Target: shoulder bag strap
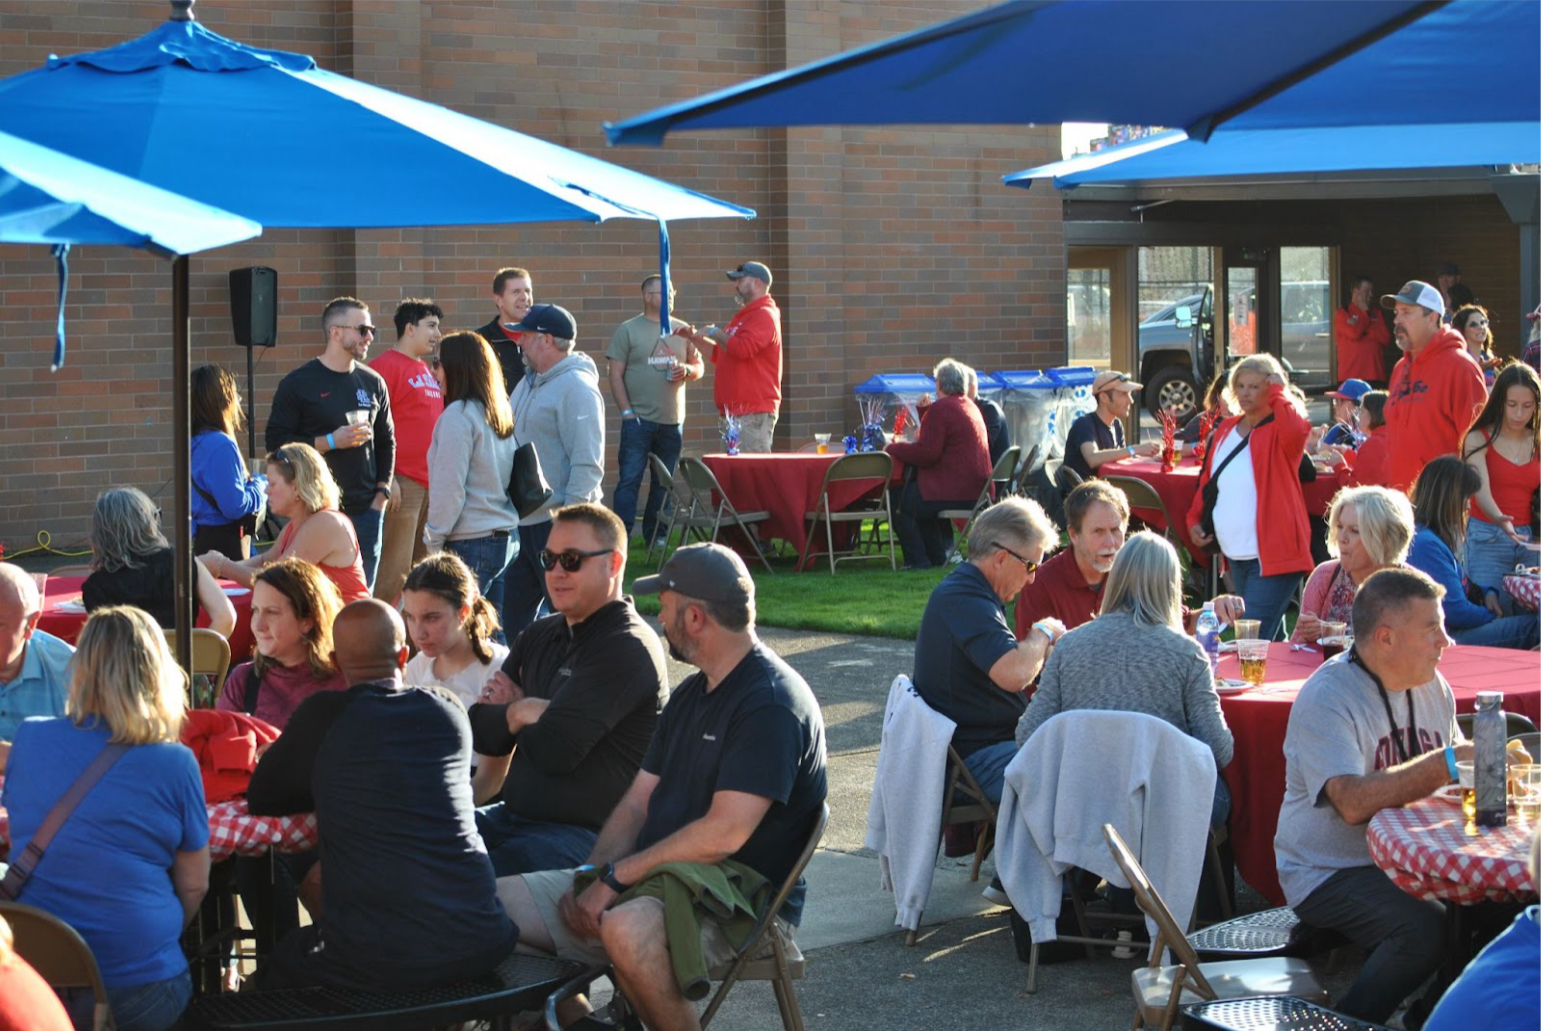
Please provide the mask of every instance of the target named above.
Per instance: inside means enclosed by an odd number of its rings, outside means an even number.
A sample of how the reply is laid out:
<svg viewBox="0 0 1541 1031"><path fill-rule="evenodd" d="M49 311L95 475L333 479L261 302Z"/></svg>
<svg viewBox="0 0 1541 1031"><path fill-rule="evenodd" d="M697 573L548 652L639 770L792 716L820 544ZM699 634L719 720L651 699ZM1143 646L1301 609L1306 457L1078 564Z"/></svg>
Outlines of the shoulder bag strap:
<svg viewBox="0 0 1541 1031"><path fill-rule="evenodd" d="M0 886L0 898L12 900L17 898L30 875L61 826L82 800L105 774L125 753L129 746L124 744L108 744L90 765L85 769L51 810L20 856L12 862Z"/></svg>

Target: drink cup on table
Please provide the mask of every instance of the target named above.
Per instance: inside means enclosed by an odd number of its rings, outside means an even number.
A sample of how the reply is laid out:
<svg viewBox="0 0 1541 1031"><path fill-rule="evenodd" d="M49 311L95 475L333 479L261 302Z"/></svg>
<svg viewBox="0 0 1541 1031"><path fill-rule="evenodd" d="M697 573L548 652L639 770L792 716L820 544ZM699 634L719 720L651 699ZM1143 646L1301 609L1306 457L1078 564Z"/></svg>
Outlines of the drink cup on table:
<svg viewBox="0 0 1541 1031"><path fill-rule="evenodd" d="M1508 771L1510 782L1510 791L1517 819L1534 828L1541 819L1541 765L1527 764L1511 766Z"/></svg>
<svg viewBox="0 0 1541 1031"><path fill-rule="evenodd" d="M1235 640L1256 639L1260 637L1261 621L1254 619L1238 619L1234 621Z"/></svg>
<svg viewBox="0 0 1541 1031"><path fill-rule="evenodd" d="M831 438L831 433L818 433L814 434L817 447L817 453L822 455L829 453L829 445Z"/></svg>
<svg viewBox="0 0 1541 1031"><path fill-rule="evenodd" d="M1237 646L1238 656L1240 663L1242 680L1257 687L1265 682L1268 642L1257 638L1238 639Z"/></svg>
<svg viewBox="0 0 1541 1031"><path fill-rule="evenodd" d="M1467 823L1474 822L1476 813L1475 794L1474 761L1462 761L1456 763L1461 791L1461 799L1463 815Z"/></svg>
<svg viewBox="0 0 1541 1031"><path fill-rule="evenodd" d="M46 597L46 586L48 575L45 571L44 573L33 573L31 574L34 581L40 602Z"/></svg>
<svg viewBox="0 0 1541 1031"><path fill-rule="evenodd" d="M1326 661L1346 650L1348 638L1347 633L1347 624L1343 622L1330 622L1322 621L1321 626L1321 635L1317 643L1321 646L1323 654L1323 660Z"/></svg>

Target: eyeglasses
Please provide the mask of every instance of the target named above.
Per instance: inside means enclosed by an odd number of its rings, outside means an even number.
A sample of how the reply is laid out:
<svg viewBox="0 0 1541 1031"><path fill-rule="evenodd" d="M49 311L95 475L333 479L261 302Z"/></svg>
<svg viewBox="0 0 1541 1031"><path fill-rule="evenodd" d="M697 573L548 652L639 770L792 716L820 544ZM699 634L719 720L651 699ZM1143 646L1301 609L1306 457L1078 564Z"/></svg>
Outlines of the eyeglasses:
<svg viewBox="0 0 1541 1031"><path fill-rule="evenodd" d="M997 545L998 548L1023 564L1028 575L1034 574L1039 569L1039 563L1030 561L1019 555L1011 549L1001 545Z"/></svg>
<svg viewBox="0 0 1541 1031"><path fill-rule="evenodd" d="M358 333L362 336L368 336L372 337L376 335L376 327L367 323L354 326L346 326L341 328L350 329Z"/></svg>
<svg viewBox="0 0 1541 1031"><path fill-rule="evenodd" d="M544 548L538 554L538 560L543 569L548 572L560 565L563 570L570 573L578 571L586 559L614 553L614 548L591 551L583 551L571 550L558 553Z"/></svg>

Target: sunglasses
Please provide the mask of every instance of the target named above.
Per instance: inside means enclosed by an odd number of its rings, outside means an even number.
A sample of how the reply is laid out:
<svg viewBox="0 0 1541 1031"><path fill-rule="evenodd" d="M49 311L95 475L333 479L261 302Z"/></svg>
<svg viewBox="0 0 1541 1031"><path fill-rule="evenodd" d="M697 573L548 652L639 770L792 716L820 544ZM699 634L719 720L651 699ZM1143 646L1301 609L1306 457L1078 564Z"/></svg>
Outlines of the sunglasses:
<svg viewBox="0 0 1541 1031"><path fill-rule="evenodd" d="M571 550L558 553L544 548L538 554L538 560L543 569L548 572L560 565L563 570L570 573L577 572L586 559L614 553L614 548L591 551L583 551Z"/></svg>
<svg viewBox="0 0 1541 1031"><path fill-rule="evenodd" d="M1034 574L1039 569L1039 563L1030 561L1019 555L1011 549L1007 548L1002 545L997 545L1001 551L1003 551L1023 564L1028 575Z"/></svg>
<svg viewBox="0 0 1541 1031"><path fill-rule="evenodd" d="M357 332L362 336L375 336L377 332L376 327L367 323L354 326L341 327Z"/></svg>

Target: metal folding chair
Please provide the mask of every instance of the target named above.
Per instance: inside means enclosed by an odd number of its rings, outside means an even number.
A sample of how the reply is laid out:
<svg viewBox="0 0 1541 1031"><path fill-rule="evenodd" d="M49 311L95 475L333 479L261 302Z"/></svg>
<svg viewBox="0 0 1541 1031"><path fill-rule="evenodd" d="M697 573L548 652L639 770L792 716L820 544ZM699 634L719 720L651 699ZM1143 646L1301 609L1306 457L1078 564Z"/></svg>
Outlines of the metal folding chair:
<svg viewBox="0 0 1541 1031"><path fill-rule="evenodd" d="M817 525L822 522L825 530L831 574L840 561L881 559L881 552L861 552L860 524L870 518L874 523L874 536L886 529L888 555L892 569L897 569L896 549L892 529L892 517L888 488L892 478L893 460L885 451L844 455L831 464L826 472L815 511L804 512L808 531L797 568L805 568L816 534ZM835 509L830 499L830 484L864 480L880 483L877 497L864 499L844 508ZM854 543L849 551L837 553L833 529L835 523L854 522L858 524ZM881 549L882 541L878 536L877 544Z"/></svg>
<svg viewBox="0 0 1541 1031"><path fill-rule="evenodd" d="M938 518L966 521L952 548L953 553L960 554L978 515L1000 498L1006 495L1015 476L1020 448L1011 445L1002 455L993 468L972 508L967 510L959 509L941 511Z"/></svg>
<svg viewBox="0 0 1541 1031"><path fill-rule="evenodd" d="M1105 478L1105 482L1119 489L1125 494L1130 508L1159 511L1165 524L1163 534L1170 543L1181 552L1187 545L1178 523L1167 509L1159 493L1145 481L1131 476L1110 475Z"/></svg>
<svg viewBox="0 0 1541 1031"><path fill-rule="evenodd" d="M944 793L943 808L939 835L949 826L985 823L985 829L977 836L970 876L970 881L977 881L983 860L993 850L997 811L995 803L991 802L954 747L949 744ZM906 934L906 945L915 945L919 930L911 930Z"/></svg>
<svg viewBox="0 0 1541 1031"><path fill-rule="evenodd" d="M716 542L723 526L730 525L737 528L754 549L755 554L768 572L775 573L765 555L757 536L750 528L753 524L766 521L771 517L768 511L739 512L735 507L709 467L697 457L681 457L679 468L689 492L688 513L684 518L685 534L693 529L703 533L702 539ZM707 528L711 530L709 537L704 535Z"/></svg>
<svg viewBox="0 0 1541 1031"><path fill-rule="evenodd" d="M663 489L667 492L659 511L653 539L649 541L644 561L650 563L655 546L661 548L660 563L667 558L671 539L678 518L688 507L688 501L682 498L677 488L674 475L663 461L654 453L649 453L648 457L651 471L656 484L652 489Z"/></svg>
<svg viewBox="0 0 1541 1031"><path fill-rule="evenodd" d="M200 677L206 678L206 683L216 698L223 687L229 669L231 654L228 640L215 631L207 628L193 628L192 633L192 668L190 672L190 689L194 694L192 701L195 707L210 707L199 704L205 699L199 697L196 680ZM173 655L177 654L177 633L173 630L164 630L165 638Z"/></svg>
<svg viewBox="0 0 1541 1031"><path fill-rule="evenodd" d="M1014 495L1024 497L1031 497L1031 477L1040 449L1040 445L1034 445L1021 460L1012 480L1009 492Z"/></svg>
<svg viewBox="0 0 1541 1031"><path fill-rule="evenodd" d="M107 994L98 966L88 945L72 927L46 911L16 902L0 901L0 915L12 928L14 951L31 965L52 988L90 988L95 1001L92 1018L92 1031L102 1031L109 1026L110 1012Z"/></svg>

